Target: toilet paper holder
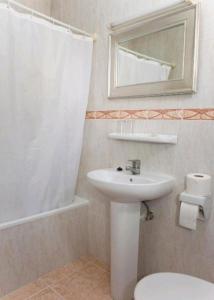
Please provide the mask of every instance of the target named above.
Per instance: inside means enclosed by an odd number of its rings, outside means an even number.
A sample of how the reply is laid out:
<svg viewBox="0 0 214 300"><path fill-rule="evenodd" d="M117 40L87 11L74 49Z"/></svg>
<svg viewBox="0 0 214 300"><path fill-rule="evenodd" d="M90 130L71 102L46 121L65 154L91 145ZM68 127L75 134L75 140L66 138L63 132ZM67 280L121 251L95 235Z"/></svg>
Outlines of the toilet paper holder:
<svg viewBox="0 0 214 300"><path fill-rule="evenodd" d="M210 217L211 209L211 195L205 196L201 196L190 194L186 192L182 192L180 195L179 200L180 202L184 202L190 204L197 205L199 206L200 214L198 219L203 221L208 219Z"/></svg>

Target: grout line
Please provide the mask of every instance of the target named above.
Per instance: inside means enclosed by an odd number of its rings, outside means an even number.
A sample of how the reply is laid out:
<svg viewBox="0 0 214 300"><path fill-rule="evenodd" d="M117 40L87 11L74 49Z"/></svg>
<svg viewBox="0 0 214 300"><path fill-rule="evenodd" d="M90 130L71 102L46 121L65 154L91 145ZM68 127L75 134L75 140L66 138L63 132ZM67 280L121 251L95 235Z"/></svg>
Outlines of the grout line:
<svg viewBox="0 0 214 300"><path fill-rule="evenodd" d="M49 288L58 296L63 300L66 299L52 287L50 286Z"/></svg>
<svg viewBox="0 0 214 300"><path fill-rule="evenodd" d="M22 300L27 300L32 299L32 298L40 293L48 288L48 286L44 287L46 288L43 288L37 292L28 297Z"/></svg>
<svg viewBox="0 0 214 300"><path fill-rule="evenodd" d="M45 284L44 288L39 289L38 291L27 297L22 300L29 300L38 295L42 292L49 289L50 290L60 297L61 300L65 300L64 296L63 296L55 290L54 286L66 280L70 280L72 278L67 274L63 274L64 278L61 279L56 281L54 284L49 284L45 282L43 283ZM80 274L86 268L88 264L92 264L102 271L102 272L107 274L110 272L99 264L99 260L93 259L95 260L90 260L90 257L89 260L86 260L83 267L78 270L79 271L74 271L73 275L74 274ZM42 276L36 279L39 280ZM32 282L28 284L31 285L29 284L34 283ZM67 265L63 266L66 267ZM57 270L56 268L55 270ZM5 296L7 296L6 294Z"/></svg>

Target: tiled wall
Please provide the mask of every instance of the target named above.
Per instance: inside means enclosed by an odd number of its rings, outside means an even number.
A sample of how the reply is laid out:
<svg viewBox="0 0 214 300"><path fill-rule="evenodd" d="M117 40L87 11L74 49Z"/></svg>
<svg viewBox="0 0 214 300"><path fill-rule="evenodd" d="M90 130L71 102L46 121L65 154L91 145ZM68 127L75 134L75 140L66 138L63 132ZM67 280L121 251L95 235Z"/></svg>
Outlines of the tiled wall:
<svg viewBox="0 0 214 300"><path fill-rule="evenodd" d="M88 251L87 236L87 223L88 205L83 206L72 209L56 215L47 216L47 217L8 228L0 230L0 297L36 279L40 276L58 267L60 267L82 256L86 256Z"/></svg>
<svg viewBox="0 0 214 300"><path fill-rule="evenodd" d="M214 159L213 154L214 141L213 137L214 127L214 121L203 121L139 120L135 120L135 127L137 132L170 133L178 134L178 145L156 145L108 140L107 133L115 131L117 120L106 120L86 120L86 126L82 162L79 176L78 193L91 200L89 229L90 237L90 252L100 258L108 261L109 257L109 209L105 197L90 186L85 177L87 172L96 168L123 166L128 159L139 158L145 171L156 171L174 175L177 180L176 189L170 196L159 200L150 202L151 207L154 211L155 217L153 221L143 224L141 234L143 241L141 256L142 264L140 270L144 275L152 272L165 271L183 272L199 276L214 281L214 240L213 232L214 214L207 223L198 222L198 231L192 232L178 226L178 195L184 188L184 176L191 172L202 172L214 174Z"/></svg>
<svg viewBox="0 0 214 300"><path fill-rule="evenodd" d="M184 177L187 173L200 171L214 175L214 140L213 136L214 128L213 116L214 100L214 88L213 81L214 59L213 53L214 41L214 19L213 15L214 5L213 0L201 0L200 47L198 93L194 95L185 95L136 99L107 100L108 29L110 22L134 17L179 2L175 0L125 0L91 0L87 1L81 0L53 0L53 12L55 16L91 32L96 32L99 36L94 48L94 58L92 78L85 132L84 143L78 188L78 194L89 198L91 202L89 217L89 234L90 252L105 261L109 261L109 206L102 200L106 198L90 186L86 180L87 171L99 168L116 166L125 163L128 158L141 158L143 165L143 169L160 171L175 175L177 179L177 185L173 194L166 198L151 202L151 206L155 213L155 219L142 225L142 249L140 255L140 269L142 274L161 271L174 271L192 274L214 281L214 238L213 233L214 213L208 222L198 224L198 230L193 232L180 228L177 223L179 210L177 198L179 193L184 189ZM174 146L131 143L108 140L107 134L116 128L116 119L125 116L137 116L136 125L136 130L144 132L178 133L178 145Z"/></svg>
<svg viewBox="0 0 214 300"><path fill-rule="evenodd" d="M89 111L131 109L165 109L202 108L214 108L213 97L214 85L212 84L213 78L213 74L212 70L213 64L213 57L212 53L213 45L213 18L214 2L211 0L201 0L201 7L200 46L199 57L199 68L198 93L194 95L179 95L138 99L129 99L107 100L108 60L108 44L109 24L112 22L119 22L124 19L129 19L182 1L178 0L131 0L133 1L125 0L90 0L86 1L82 0L52 0L52 14L56 17L90 32L96 32L98 37L94 49L94 59L90 94L88 108Z"/></svg>
<svg viewBox="0 0 214 300"><path fill-rule="evenodd" d="M19 2L24 5L40 12L45 14L50 15L51 13L51 0L17 0L15 1Z"/></svg>
<svg viewBox="0 0 214 300"><path fill-rule="evenodd" d="M91 201L89 212L89 238L90 252L104 261L109 261L109 208L105 201L105 197L90 186L86 179L86 174L89 170L125 164L128 159L138 158L142 160L143 169L164 172L174 175L177 179L176 190L169 196L150 203L151 207L155 213L155 219L142 225L141 232L142 241L140 256L140 274L162 271L169 271L182 272L199 276L214 282L214 237L213 233L214 219L214 213L207 223L199 223L196 233L186 230L178 226L178 195L184 188L184 176L190 172L205 172L214 175L214 140L213 136L214 128L213 116L214 106L214 88L213 81L214 59L213 53L214 41L214 21L213 16L214 4L213 0L201 0L201 9L200 43L198 93L193 95L184 95L136 99L107 100L108 27L110 23L128 19L143 14L180 2L176 0L116 0L63 0L52 0L52 12L54 16L88 31L98 33L98 38L94 47L94 59L92 77L85 132L84 143L77 192ZM109 132L116 131L118 118L136 118L135 127L138 132L178 133L178 146L132 143L109 140L107 136Z"/></svg>

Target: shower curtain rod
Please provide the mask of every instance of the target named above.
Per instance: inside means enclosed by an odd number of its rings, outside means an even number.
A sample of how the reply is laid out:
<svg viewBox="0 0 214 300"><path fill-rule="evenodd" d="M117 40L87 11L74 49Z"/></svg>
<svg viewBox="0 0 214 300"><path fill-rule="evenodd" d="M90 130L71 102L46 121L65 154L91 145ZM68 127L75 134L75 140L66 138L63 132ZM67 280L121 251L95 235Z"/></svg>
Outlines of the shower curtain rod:
<svg viewBox="0 0 214 300"><path fill-rule="evenodd" d="M56 25L58 25L65 28L74 33L76 33L84 36L91 37L95 42L96 38L96 34L91 34L85 31L70 25L62 22L56 19L39 12L24 5L13 0L1 0L0 3L5 3L9 6L7 7L12 7L12 5L16 6L28 12L30 12L31 15L34 15L44 19Z"/></svg>
<svg viewBox="0 0 214 300"><path fill-rule="evenodd" d="M140 58L142 58L146 60L149 60L160 63L162 65L166 65L172 67L170 68L174 68L177 66L173 64L166 61L160 60L153 57L148 56L135 51L134 51L122 46L117 47L125 52L132 54Z"/></svg>

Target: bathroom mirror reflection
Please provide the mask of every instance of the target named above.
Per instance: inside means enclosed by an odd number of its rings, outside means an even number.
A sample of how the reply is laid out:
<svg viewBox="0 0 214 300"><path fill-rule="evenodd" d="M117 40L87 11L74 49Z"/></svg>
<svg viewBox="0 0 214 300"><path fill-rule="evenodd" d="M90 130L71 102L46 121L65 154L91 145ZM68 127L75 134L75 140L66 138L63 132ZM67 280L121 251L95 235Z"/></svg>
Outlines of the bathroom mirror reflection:
<svg viewBox="0 0 214 300"><path fill-rule="evenodd" d="M186 24L182 23L177 25L163 29L159 31L144 35L139 37L124 41L118 43L117 54L117 86L126 86L154 82L182 79L183 75L183 59L184 47L185 25Z"/></svg>
<svg viewBox="0 0 214 300"><path fill-rule="evenodd" d="M109 98L140 97L161 95L180 94L191 93L196 92L197 72L198 34L198 29L199 25L198 18L198 5L185 2L145 16L123 23L115 25L111 25L109 63Z"/></svg>

